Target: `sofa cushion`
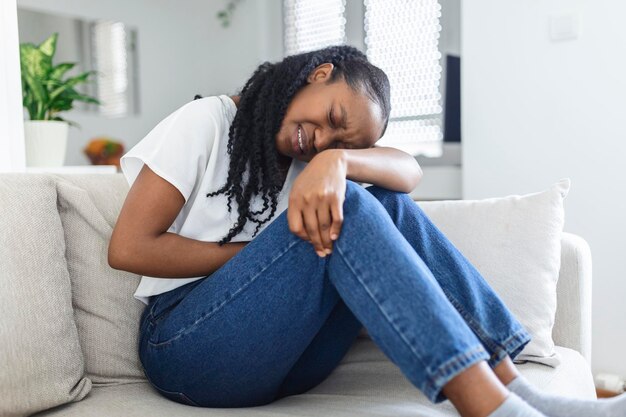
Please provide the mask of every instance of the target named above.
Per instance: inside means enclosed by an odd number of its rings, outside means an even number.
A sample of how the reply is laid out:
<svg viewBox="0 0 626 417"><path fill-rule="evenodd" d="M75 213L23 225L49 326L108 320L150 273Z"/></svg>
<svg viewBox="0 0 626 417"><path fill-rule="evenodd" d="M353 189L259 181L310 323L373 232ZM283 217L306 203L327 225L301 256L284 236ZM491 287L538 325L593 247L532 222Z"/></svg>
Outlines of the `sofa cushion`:
<svg viewBox="0 0 626 417"><path fill-rule="evenodd" d="M533 339L517 357L517 361L528 360L555 366L559 364L559 356L554 347L552 332L555 319L557 297L556 293L560 267L561 247L561 238L564 222L564 200L570 189L570 178L563 178L544 191L528 194L476 200L422 201L417 202L426 214L482 275L531 335Z"/></svg>
<svg viewBox="0 0 626 417"><path fill-rule="evenodd" d="M84 377L84 363L72 310L70 280L65 259L65 246L62 227L56 208L56 190L52 178L42 174L4 173L0 175L0 298L0 399L0 416L20 416L65 403L82 399L91 390L91 381Z"/></svg>
<svg viewBox="0 0 626 417"><path fill-rule="evenodd" d="M217 417L322 416L345 417L359 416L400 417L407 416L458 417L458 413L449 401L434 405L406 379L399 368L390 361L371 339L357 339L342 361L325 381L305 393L286 397L267 405L258 407L221 409L187 406L167 399L159 394L147 383L142 383L111 387L95 387L86 399L79 403L63 406L37 415L36 417L98 417L102 415L109 417L167 417L208 416ZM578 352L566 348L556 347L563 359L560 367L553 368L538 364L528 363L518 367L521 373L544 392L586 399L595 399L593 379L588 365Z"/></svg>
<svg viewBox="0 0 626 417"><path fill-rule="evenodd" d="M108 245L112 231L129 187L121 175L81 174L57 174L58 208L64 230L68 268L72 286L72 295L78 332L85 359L87 376L97 385L116 384L141 381L145 379L138 356L138 334L140 317L145 305L132 297L141 277L132 273L111 268L108 264Z"/></svg>

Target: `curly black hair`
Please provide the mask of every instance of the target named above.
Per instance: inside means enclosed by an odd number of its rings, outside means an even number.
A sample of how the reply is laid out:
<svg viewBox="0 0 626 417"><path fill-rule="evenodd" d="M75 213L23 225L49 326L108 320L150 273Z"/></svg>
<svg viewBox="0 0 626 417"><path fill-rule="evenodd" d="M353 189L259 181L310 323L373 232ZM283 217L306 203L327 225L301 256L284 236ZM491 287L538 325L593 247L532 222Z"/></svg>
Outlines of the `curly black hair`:
<svg viewBox="0 0 626 417"><path fill-rule="evenodd" d="M390 87L388 78L382 70L369 62L365 54L352 46L338 45L285 57L282 61L274 63L264 62L254 72L240 92L239 106L229 130L229 139L227 151L230 156L229 170L226 182L219 190L205 194L209 197L225 193L228 197L228 211L232 211L231 202L234 197L238 208L238 219L227 235L218 242L220 246L226 243L243 230L245 223L249 220L258 224L252 237L254 238L263 224L271 220L276 210L278 196L284 184L279 165L279 155L276 149L275 138L279 130L288 105L298 90L306 85L309 74L318 66L324 63L332 63L334 67L328 83L336 82L341 77L355 91L362 92L381 107L384 123L383 134L387 127L390 110ZM263 208L258 211L250 211L250 204L252 195L260 195L263 201ZM259 218L269 207L271 212L263 219ZM203 98L200 94L193 99Z"/></svg>

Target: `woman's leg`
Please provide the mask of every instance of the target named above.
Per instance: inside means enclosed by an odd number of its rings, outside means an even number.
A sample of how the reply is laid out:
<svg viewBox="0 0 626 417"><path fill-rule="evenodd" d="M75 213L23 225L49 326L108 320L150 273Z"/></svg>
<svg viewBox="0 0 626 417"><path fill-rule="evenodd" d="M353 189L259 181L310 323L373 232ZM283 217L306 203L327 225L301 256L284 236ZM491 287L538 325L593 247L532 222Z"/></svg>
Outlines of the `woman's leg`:
<svg viewBox="0 0 626 417"><path fill-rule="evenodd" d="M497 370L497 375L507 384L515 375L515 371L509 358L514 358L530 340L530 336L512 314L474 266L467 259L434 224L408 194L389 190L378 186L370 186L366 188L386 209L397 228L430 270L448 298L483 344L489 354L489 365Z"/></svg>
<svg viewBox="0 0 626 417"><path fill-rule="evenodd" d="M146 308L142 322L140 345L140 356L146 375L157 390L170 399L186 404L213 407L240 407L261 405L273 401L290 370L315 338L321 327L333 316L342 316L339 295L326 274L326 262L317 256L310 245L289 231L284 211L266 229L223 266L205 279L196 281L159 296ZM357 335L361 325L352 323L353 331L335 332L331 350L340 351L342 345L349 345ZM318 371L330 373L336 360L329 351L324 351L329 364L320 366ZM319 380L318 376L311 374L312 379Z"/></svg>
<svg viewBox="0 0 626 417"><path fill-rule="evenodd" d="M320 259L310 244L289 232L285 211L233 258L206 279L194 282L183 298L160 304L158 297L145 316L141 333L140 356L148 378L166 395L181 402L214 407L238 407L265 404L276 398L287 375L326 322L341 298L367 330L371 337L412 383L434 402L445 400L442 389L454 379L489 357L483 346L445 295L428 268L395 226L385 209L372 195L352 181L347 181L343 226L332 255ZM345 345L353 340L360 326L353 321L354 331L341 344ZM477 379L489 374L479 372ZM502 402L502 395L494 401Z"/></svg>

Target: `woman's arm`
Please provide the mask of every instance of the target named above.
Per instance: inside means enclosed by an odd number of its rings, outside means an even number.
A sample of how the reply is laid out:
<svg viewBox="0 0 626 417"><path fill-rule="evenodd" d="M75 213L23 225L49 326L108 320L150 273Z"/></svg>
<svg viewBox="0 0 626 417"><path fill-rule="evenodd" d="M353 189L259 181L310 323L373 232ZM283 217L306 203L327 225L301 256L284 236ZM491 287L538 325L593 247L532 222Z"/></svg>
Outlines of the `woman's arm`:
<svg viewBox="0 0 626 417"><path fill-rule="evenodd" d="M153 172L148 166L145 164L127 195L112 234L108 250L108 262L112 268L152 277L181 278L204 276L211 274L239 252L247 242L233 242L220 246L214 242L206 242L188 238L167 231L184 205L184 197L174 186Z"/></svg>
<svg viewBox="0 0 626 417"><path fill-rule="evenodd" d="M357 182L362 182L375 185L392 190L409 193L416 188L423 175L422 170L415 158L406 152L390 147L374 147L366 149L327 149L319 154L328 152L335 157L345 161L347 169L347 178Z"/></svg>

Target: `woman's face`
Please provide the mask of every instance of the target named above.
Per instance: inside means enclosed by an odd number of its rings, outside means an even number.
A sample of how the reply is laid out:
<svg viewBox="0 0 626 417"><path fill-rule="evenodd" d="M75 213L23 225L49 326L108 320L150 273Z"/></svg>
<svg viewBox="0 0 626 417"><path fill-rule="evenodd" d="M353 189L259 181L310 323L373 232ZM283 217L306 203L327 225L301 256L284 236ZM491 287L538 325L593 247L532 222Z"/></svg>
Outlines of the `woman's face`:
<svg viewBox="0 0 626 417"><path fill-rule="evenodd" d="M333 68L331 63L319 65L308 77L308 84L299 90L293 98L287 109L279 131L276 136L277 151L282 155L308 162L318 153L324 150L333 148L348 149L360 149L372 147L382 134L384 123L380 107L363 93L353 90L341 77L333 83L327 84Z"/></svg>

